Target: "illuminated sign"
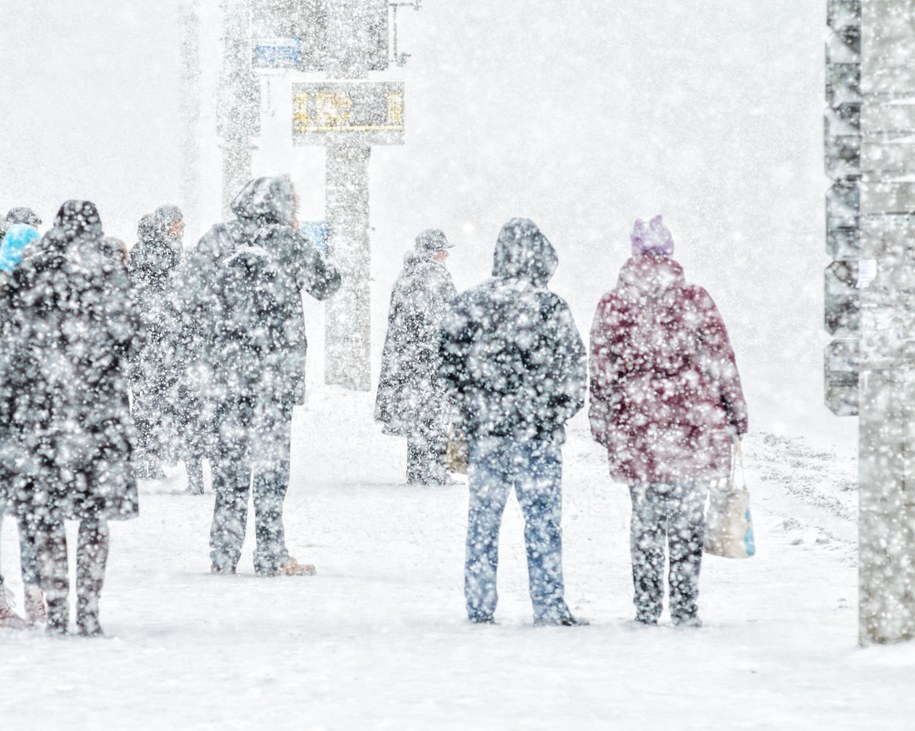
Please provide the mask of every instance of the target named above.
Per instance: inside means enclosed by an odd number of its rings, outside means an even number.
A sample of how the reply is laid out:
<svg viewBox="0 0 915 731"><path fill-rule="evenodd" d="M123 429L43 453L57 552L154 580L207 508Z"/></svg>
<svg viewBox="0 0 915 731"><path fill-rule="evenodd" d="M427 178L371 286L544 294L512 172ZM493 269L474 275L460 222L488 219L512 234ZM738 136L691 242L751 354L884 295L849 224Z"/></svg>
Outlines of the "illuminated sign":
<svg viewBox="0 0 915 731"><path fill-rule="evenodd" d="M346 142L369 145L384 144L404 144L404 84L400 82L377 82L355 81L351 82L318 82L293 84L293 139L296 144L304 145L313 144L322 145L331 142Z"/></svg>

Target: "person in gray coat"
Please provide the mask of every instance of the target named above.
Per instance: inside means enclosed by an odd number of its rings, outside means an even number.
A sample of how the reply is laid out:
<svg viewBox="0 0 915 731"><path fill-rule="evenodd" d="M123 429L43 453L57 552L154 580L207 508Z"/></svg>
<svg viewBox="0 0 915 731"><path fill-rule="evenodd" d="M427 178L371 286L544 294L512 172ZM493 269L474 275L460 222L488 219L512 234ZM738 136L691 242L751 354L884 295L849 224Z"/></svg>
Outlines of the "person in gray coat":
<svg viewBox="0 0 915 731"><path fill-rule="evenodd" d="M438 369L438 344L441 325L456 292L451 276L445 267L450 245L443 231L428 229L417 236L414 249L406 254L404 267L393 287L375 407L375 419L384 423L384 433L407 438L407 484L435 485L447 483L445 460L448 432L453 410Z"/></svg>
<svg viewBox="0 0 915 731"><path fill-rule="evenodd" d="M314 566L298 563L287 550L283 522L283 504L289 481L292 407L304 403L306 342L302 292L322 300L334 294L342 284L339 272L298 230L295 193L291 181L283 176L252 179L232 203L236 219L214 226L188 255L183 273L187 297L181 314L202 331L200 342L202 397L211 406L216 443L211 454L215 505L210 537L211 571L216 574L235 574L245 535L249 494L253 491L256 542L254 569L261 576L313 574Z"/></svg>

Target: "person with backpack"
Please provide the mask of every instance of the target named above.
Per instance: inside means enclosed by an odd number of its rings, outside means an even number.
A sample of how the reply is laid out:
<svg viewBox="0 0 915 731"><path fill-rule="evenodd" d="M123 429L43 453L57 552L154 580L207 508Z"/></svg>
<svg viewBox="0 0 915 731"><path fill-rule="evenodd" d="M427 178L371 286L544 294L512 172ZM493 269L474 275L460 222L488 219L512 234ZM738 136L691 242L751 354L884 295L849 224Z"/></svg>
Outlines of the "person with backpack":
<svg viewBox="0 0 915 731"><path fill-rule="evenodd" d="M586 386L586 352L567 303L546 287L559 262L554 247L531 219L514 218L504 225L496 243L491 279L457 296L443 324L440 343L440 373L453 400L458 405L469 448L469 511L466 543L465 592L467 615L473 623L493 623L497 601L496 578L500 524L509 493L515 490L523 513L531 598L535 625L577 626L588 622L574 617L564 599L561 535L562 445L565 440L565 423L584 406Z"/></svg>
<svg viewBox="0 0 915 731"><path fill-rule="evenodd" d="M404 267L393 287L375 408L375 419L384 423L384 433L407 438L407 484L442 485L448 481L445 458L452 408L438 373L438 345L441 323L456 292L451 276L445 266L450 244L442 231L429 229L416 236L415 247L406 254Z"/></svg>
<svg viewBox="0 0 915 731"><path fill-rule="evenodd" d="M253 568L261 576L314 574L314 566L298 563L287 550L283 522L283 504L289 481L292 407L304 404L306 341L301 296L304 292L322 301L337 291L341 283L340 274L317 248L298 232L295 191L287 177L266 177L250 181L231 204L237 219L211 228L188 258L185 289L192 295L182 314L203 326L201 354L209 390L203 397L212 404L216 444L212 459L216 499L210 535L211 571L216 574L235 574L245 534L249 488L253 491L256 544Z"/></svg>
<svg viewBox="0 0 915 731"><path fill-rule="evenodd" d="M706 290L685 280L682 266L673 259L674 239L659 215L646 224L638 219L631 235L631 258L623 265L617 286L600 299L590 334L590 424L593 438L607 449L612 480L628 484L632 505L630 542L636 623L655 626L661 616L664 594L665 547L669 555L669 599L671 620L675 626L698 627L698 583L705 533L704 505L711 482L729 474L732 438L748 432L747 408L734 355L723 320Z"/></svg>

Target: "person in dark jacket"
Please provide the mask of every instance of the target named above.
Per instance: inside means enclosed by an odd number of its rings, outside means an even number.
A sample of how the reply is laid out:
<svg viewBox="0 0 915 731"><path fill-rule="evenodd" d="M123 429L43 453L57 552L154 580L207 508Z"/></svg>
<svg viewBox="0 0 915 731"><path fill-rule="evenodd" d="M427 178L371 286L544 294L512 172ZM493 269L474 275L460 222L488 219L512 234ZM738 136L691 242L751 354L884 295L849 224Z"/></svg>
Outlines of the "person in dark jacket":
<svg viewBox="0 0 915 731"><path fill-rule="evenodd" d="M616 288L605 294L598 305L591 330L590 361L590 420L593 437L607 449L612 480L628 484L632 502L631 553L637 623L656 625L661 614L664 594L665 546L669 554L670 615L674 625L698 626L698 583L705 532L704 504L711 481L729 475L732 437L745 434L748 428L747 409L733 351L723 321L711 297L703 288L686 282L682 268L673 258L673 238L659 215L648 223L638 220L631 236L632 256L623 266Z"/></svg>
<svg viewBox="0 0 915 731"><path fill-rule="evenodd" d="M496 245L491 279L455 298L444 324L440 345L440 371L452 399L458 404L469 446L469 478L470 500L466 549L465 594L468 616L473 623L492 623L497 601L496 580L499 529L508 494L514 487L523 512L531 597L535 624L573 625L586 623L573 617L565 601L561 554L561 446L565 438L564 423L583 407L586 384L586 353L566 301L546 288L559 262L554 247L530 219L512 219L501 229Z"/></svg>
<svg viewBox="0 0 915 731"><path fill-rule="evenodd" d="M164 479L161 460L168 449L168 419L170 407L173 403L170 397L177 378L173 338L178 319L175 282L172 275L180 263L184 222L180 209L174 206L162 206L152 214L143 217L138 226L138 241L129 252L128 267L132 292L140 318L139 345L130 365L133 415L138 437L137 476L143 479Z"/></svg>
<svg viewBox="0 0 915 731"><path fill-rule="evenodd" d="M447 480L445 455L452 408L438 372L438 349L441 324L456 291L451 277L444 264L451 246L442 231L430 229L417 235L414 249L406 254L404 267L393 287L376 401L375 419L384 423L384 433L407 438L407 483L412 484L445 484Z"/></svg>
<svg viewBox="0 0 915 731"><path fill-rule="evenodd" d="M248 183L231 205L237 219L211 228L188 258L184 290L190 295L182 313L203 328L201 359L205 374L200 381L210 385L204 398L214 405L216 447L212 458L216 499L210 538L211 570L217 574L234 573L241 554L246 524L249 486L253 484L256 544L254 564L257 573L264 576L313 574L315 567L299 563L288 554L283 527L283 503L289 482L291 422L293 406L304 403L306 342L301 296L305 292L321 301L340 289L340 275L325 257L297 231L295 190L287 177L257 178Z"/></svg>
<svg viewBox="0 0 915 731"><path fill-rule="evenodd" d="M52 227L13 273L11 284L8 376L10 380L5 396L10 438L3 447L3 464L14 475L10 499L18 515L34 524L41 580L48 604L47 631L53 634L66 634L69 622L66 518L80 521L76 561L77 627L82 636L100 635L99 602L108 554L108 521L134 518L138 513L137 487L130 460L134 438L123 368L137 328L130 305L128 275L122 264L104 252L102 224L95 206L91 202L73 200L63 203Z"/></svg>
<svg viewBox="0 0 915 731"><path fill-rule="evenodd" d="M3 578L0 573L0 626L28 626L46 622L46 608L40 580L35 543L35 532L33 523L19 516L17 520L20 551L20 569L23 586L24 606L27 621L23 622L12 610ZM10 224L0 243L0 309L5 315L0 322L0 353L11 337L12 318L9 297L12 291L9 285L10 275L19 264L30 246L40 239L41 235L33 225L15 222ZM5 492L13 479L0 460L0 524L6 511ZM23 219L41 222L29 209L14 209L9 216L10 220ZM0 415L0 442L8 437L9 420ZM0 354L0 382L10 381L3 375L5 356ZM28 211L31 215L16 215L22 211ZM0 394L0 410L4 401Z"/></svg>

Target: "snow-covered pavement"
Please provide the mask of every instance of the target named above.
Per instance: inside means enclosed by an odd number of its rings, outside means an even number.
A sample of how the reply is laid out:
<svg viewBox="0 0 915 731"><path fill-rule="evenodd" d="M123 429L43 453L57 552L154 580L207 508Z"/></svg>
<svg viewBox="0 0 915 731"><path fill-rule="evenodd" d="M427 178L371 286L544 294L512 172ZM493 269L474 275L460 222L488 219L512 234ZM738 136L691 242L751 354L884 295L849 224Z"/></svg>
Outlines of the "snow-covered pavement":
<svg viewBox="0 0 915 731"><path fill-rule="evenodd" d="M0 633L0 729L116 729L615 728L911 728L915 705L911 688L915 646L857 648L854 455L809 449L802 440L750 435L745 447L759 553L748 562L707 558L703 566L700 604L705 626L698 630L629 628L632 611L627 541L628 497L624 487L608 482L603 455L588 439L586 418L576 418L565 451L564 539L567 597L574 612L593 621L584 628L533 628L527 594L520 511L510 502L502 532L498 625L472 627L463 617L462 576L466 491L464 484L431 490L402 485L405 445L379 434L371 419L371 396L318 388L295 417L293 480L287 502L287 538L294 556L319 566L314 578L261 579L252 574L250 536L237 577L208 575L207 535L213 496L185 496L180 469L166 483L143 483L140 521L114 525L108 579L101 603L108 640L48 639L41 632ZM14 529L8 519L3 531L3 563L11 588L19 592Z"/></svg>

